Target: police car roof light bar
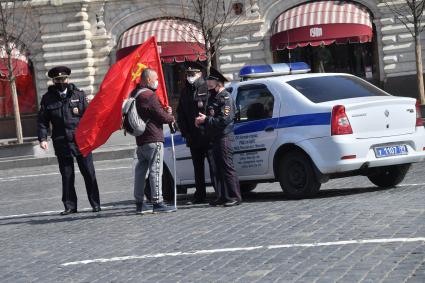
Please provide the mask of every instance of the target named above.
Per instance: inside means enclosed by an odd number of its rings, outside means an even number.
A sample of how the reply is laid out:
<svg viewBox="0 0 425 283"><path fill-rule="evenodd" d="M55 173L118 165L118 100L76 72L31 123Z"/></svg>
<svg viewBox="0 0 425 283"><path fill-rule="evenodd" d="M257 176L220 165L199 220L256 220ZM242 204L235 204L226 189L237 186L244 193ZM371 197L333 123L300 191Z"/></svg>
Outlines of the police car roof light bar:
<svg viewBox="0 0 425 283"><path fill-rule="evenodd" d="M309 65L303 62L295 62L293 63L279 63L275 64L261 65L245 66L240 70L239 75L242 80L267 77L294 74L298 74L307 73L311 71Z"/></svg>

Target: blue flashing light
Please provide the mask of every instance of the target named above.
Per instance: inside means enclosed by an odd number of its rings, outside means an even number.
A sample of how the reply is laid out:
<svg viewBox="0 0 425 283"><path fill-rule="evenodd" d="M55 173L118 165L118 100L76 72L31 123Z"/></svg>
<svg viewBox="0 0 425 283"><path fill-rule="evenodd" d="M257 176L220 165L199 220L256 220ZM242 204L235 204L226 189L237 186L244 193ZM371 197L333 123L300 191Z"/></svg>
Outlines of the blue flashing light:
<svg viewBox="0 0 425 283"><path fill-rule="evenodd" d="M264 65L245 66L240 70L239 75L242 80L257 78L275 76L283 75L296 74L306 73L311 71L309 65L303 62L295 62L293 63L283 63Z"/></svg>
<svg viewBox="0 0 425 283"><path fill-rule="evenodd" d="M295 63L290 63L289 65L291 69L291 73L293 74L297 74L306 73L311 71L310 67L307 63L303 62L293 62Z"/></svg>
<svg viewBox="0 0 425 283"><path fill-rule="evenodd" d="M241 69L239 73L240 77L255 77L256 75L257 74L272 73L273 71L272 67L269 65L256 65L254 66L245 66L242 68Z"/></svg>

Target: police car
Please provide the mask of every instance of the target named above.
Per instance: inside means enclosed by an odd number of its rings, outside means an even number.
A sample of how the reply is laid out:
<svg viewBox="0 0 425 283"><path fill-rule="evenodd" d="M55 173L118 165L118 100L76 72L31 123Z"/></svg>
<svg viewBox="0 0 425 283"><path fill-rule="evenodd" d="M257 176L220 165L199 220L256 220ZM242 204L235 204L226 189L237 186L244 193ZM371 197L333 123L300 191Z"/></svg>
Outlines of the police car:
<svg viewBox="0 0 425 283"><path fill-rule="evenodd" d="M365 176L374 184L380 187L392 187L402 182L411 164L425 160L425 131L416 99L392 96L364 80L350 74L332 73L313 74L308 72L309 68L305 63L258 65L241 68L240 75L243 81L233 84L230 89L238 110L234 128L235 139L233 144L234 154L234 164L239 175L242 193L253 190L258 183L279 181L283 191L291 198L300 198L314 195L320 188L322 184L333 178L361 175ZM179 191L195 186L194 174L190 151L178 131L174 136L176 164L176 175L172 177L174 171L170 135L166 134L164 161L164 193L172 189L174 177ZM210 181L206 170L207 182Z"/></svg>

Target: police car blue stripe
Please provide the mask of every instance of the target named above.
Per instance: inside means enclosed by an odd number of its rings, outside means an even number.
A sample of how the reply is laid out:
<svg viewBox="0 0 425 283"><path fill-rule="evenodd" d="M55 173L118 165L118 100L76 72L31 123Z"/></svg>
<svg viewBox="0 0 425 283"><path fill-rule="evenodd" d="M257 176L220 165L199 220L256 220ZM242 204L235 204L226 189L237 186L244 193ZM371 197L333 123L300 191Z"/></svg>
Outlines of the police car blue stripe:
<svg viewBox="0 0 425 283"><path fill-rule="evenodd" d="M234 132L237 135L245 134L255 132L264 131L266 128L271 126L277 128L285 128L301 126L326 125L330 125L331 117L331 113L329 112L327 113L316 113L296 115L286 116L281 117L277 118L265 119L249 122L245 122L241 123L235 125ZM185 144L185 141L181 135L175 135L174 140L175 146ZM171 147L171 138L166 136L165 141L165 147Z"/></svg>
<svg viewBox="0 0 425 283"><path fill-rule="evenodd" d="M331 113L329 112L327 113L317 113L297 115L288 116L280 117L279 119L277 128L284 128L302 126L325 125L330 125L331 117Z"/></svg>

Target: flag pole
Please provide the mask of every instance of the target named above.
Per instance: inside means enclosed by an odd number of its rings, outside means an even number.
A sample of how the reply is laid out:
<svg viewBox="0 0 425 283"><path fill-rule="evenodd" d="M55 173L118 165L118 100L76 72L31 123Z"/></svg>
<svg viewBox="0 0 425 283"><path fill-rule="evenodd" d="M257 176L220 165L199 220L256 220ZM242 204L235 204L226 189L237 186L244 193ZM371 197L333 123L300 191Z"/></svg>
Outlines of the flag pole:
<svg viewBox="0 0 425 283"><path fill-rule="evenodd" d="M173 181L174 187L173 185L174 193L174 207L177 211L177 188L176 183L177 179L176 172L176 162L175 151L174 138L174 134L175 130L173 126L174 125L170 125L171 142L172 148L173 169L174 183Z"/></svg>

